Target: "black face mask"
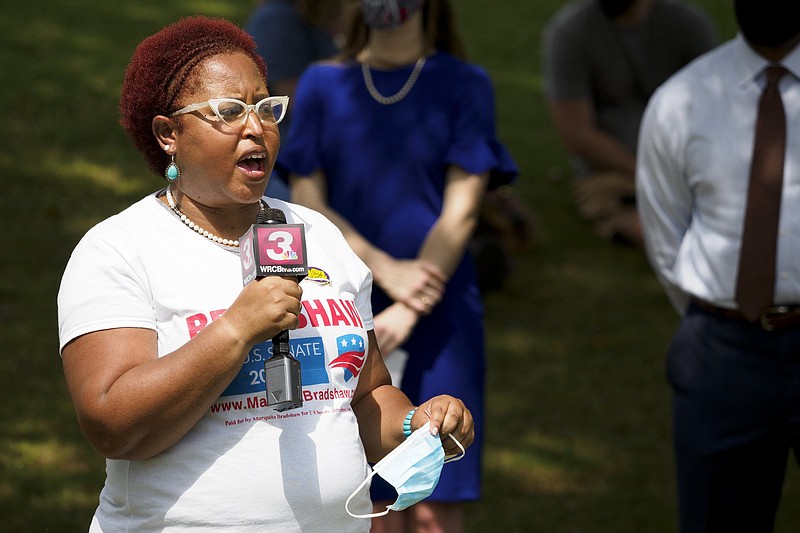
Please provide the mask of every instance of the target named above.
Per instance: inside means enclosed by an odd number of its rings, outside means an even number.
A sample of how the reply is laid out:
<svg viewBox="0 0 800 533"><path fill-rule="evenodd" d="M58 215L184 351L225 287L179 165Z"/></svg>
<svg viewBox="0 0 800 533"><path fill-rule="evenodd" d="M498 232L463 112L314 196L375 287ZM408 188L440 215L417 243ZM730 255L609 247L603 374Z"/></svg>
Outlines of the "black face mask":
<svg viewBox="0 0 800 533"><path fill-rule="evenodd" d="M615 18L623 13L633 4L635 0L598 0L601 8L605 15L610 18Z"/></svg>
<svg viewBox="0 0 800 533"><path fill-rule="evenodd" d="M785 43L800 32L800 18L795 13L797 4L790 0L735 0L735 14L740 29L743 35L749 43L756 46L773 47L779 46Z"/></svg>

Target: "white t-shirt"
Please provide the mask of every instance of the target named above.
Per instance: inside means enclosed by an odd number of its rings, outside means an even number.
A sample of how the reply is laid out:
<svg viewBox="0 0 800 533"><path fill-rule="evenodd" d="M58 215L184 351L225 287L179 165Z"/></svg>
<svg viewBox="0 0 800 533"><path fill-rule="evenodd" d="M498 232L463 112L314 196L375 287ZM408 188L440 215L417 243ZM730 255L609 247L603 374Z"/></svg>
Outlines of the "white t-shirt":
<svg viewBox="0 0 800 533"><path fill-rule="evenodd" d="M304 406L280 413L267 407L262 365L271 350L271 342L254 346L240 372L203 418L175 445L155 457L143 461L107 460L107 478L90 531L136 532L214 529L220 531L369 531L369 520L352 518L344 512L344 501L369 473L355 417L350 404L368 349L367 331L373 329L370 300L371 274L333 224L315 211L269 198L270 206L284 210L288 223L304 223L310 274L302 283L304 309L298 329L290 332L291 352L301 362ZM222 313L243 289L239 255L212 242L189 229L152 194L91 229L76 247L66 268L58 298L60 346L85 333L118 327L148 328L157 331L159 356L174 351ZM364 514L372 508L365 490L355 506Z"/></svg>

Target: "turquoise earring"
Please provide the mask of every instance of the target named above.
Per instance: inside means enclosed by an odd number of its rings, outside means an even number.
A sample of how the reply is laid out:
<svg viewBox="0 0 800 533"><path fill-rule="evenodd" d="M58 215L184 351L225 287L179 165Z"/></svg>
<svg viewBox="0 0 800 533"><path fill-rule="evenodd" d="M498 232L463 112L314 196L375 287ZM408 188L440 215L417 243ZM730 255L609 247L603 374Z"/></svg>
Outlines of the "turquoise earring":
<svg viewBox="0 0 800 533"><path fill-rule="evenodd" d="M175 158L174 153L171 157L171 161L165 170L164 175L167 181L171 183L177 181L180 177L180 170L179 166L175 162Z"/></svg>

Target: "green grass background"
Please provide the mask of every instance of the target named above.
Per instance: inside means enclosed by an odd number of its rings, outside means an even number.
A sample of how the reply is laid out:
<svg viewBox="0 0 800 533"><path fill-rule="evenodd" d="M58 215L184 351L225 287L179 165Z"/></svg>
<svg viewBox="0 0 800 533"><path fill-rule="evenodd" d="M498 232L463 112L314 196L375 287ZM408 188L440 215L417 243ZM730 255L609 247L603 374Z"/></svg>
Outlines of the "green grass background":
<svg viewBox="0 0 800 533"><path fill-rule="evenodd" d="M667 532L676 530L673 464L670 440L669 390L664 377L663 356L677 321L641 252L598 242L574 215L568 196L568 165L544 110L539 69L539 41L542 24L563 2L552 0L456 0L457 9L471 59L487 68L495 82L500 135L522 169L517 189L538 217L539 239L535 250L518 255L515 272L502 291L487 298L490 367L485 459L485 498L468 508L470 532ZM180 16L194 14L218 15L242 23L253 6L252 1L198 0L103 2L95 0L19 2L0 15L0 94L4 107L0 131L0 351L0 531L81 531L87 528L104 476L104 463L80 435L65 388L57 348L55 295L63 268L75 243L91 225L118 211L162 184L147 169L117 124L116 106L123 71L138 41ZM800 530L800 481L792 461L776 531L789 532ZM736 34L729 2L697 1L715 17L721 39Z"/></svg>

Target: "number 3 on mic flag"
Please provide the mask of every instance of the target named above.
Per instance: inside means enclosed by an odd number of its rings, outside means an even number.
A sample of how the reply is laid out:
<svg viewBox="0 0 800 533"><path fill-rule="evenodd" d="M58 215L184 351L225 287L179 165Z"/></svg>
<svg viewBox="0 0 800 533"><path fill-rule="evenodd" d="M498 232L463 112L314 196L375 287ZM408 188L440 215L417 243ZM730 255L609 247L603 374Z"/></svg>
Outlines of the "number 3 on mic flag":
<svg viewBox="0 0 800 533"><path fill-rule="evenodd" d="M281 229L280 230L266 231L259 232L259 248L264 251L270 259L279 263L297 262L299 255L293 248L293 244L302 238L302 227L299 231L290 231L296 227L289 230Z"/></svg>
<svg viewBox="0 0 800 533"><path fill-rule="evenodd" d="M241 260L244 283L248 283L257 277L272 276L292 276L303 277L307 275L308 269L304 228L304 224L254 224L240 240L240 248Z"/></svg>

